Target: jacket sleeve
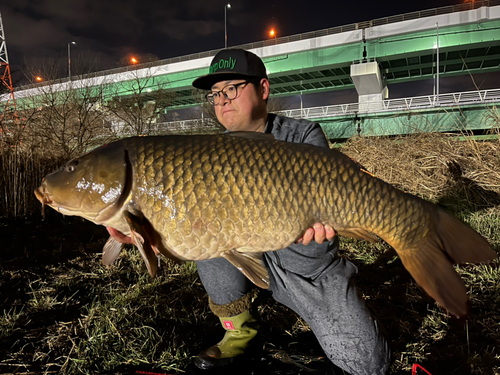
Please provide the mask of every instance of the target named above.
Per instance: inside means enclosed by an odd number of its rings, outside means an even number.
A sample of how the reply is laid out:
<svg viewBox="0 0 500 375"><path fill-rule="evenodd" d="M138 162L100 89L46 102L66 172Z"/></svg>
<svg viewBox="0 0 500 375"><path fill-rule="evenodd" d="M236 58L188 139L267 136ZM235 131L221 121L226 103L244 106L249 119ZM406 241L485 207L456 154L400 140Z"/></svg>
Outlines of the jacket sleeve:
<svg viewBox="0 0 500 375"><path fill-rule="evenodd" d="M303 139L302 143L310 144L321 147L329 148L329 143L326 137L324 132L319 123L311 123L305 130L303 135Z"/></svg>
<svg viewBox="0 0 500 375"><path fill-rule="evenodd" d="M324 132L319 123L301 119L290 118L273 114L269 114L265 132L273 134L276 140L284 141L294 143L304 143L320 147L329 148L329 144Z"/></svg>

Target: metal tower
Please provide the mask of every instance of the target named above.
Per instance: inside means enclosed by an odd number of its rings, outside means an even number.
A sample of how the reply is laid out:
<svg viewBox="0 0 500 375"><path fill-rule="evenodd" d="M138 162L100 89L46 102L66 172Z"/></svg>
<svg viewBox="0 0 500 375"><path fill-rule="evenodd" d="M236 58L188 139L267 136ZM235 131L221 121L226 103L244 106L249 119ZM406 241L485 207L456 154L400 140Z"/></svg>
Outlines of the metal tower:
<svg viewBox="0 0 500 375"><path fill-rule="evenodd" d="M0 14L0 75L1 85L8 89L8 98L0 115L0 123L9 112L13 115L13 119L17 122L18 118L16 105L15 101L10 68L8 57L3 25L1 13Z"/></svg>

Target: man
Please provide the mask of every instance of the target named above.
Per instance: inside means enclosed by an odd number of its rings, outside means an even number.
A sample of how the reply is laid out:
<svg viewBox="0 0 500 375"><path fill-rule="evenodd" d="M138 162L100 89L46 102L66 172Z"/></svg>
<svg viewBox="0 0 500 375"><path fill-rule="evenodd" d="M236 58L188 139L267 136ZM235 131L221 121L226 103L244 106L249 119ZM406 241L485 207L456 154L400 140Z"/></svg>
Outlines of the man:
<svg viewBox="0 0 500 375"><path fill-rule="evenodd" d="M263 259L270 276L270 290L274 299L290 308L302 317L310 326L329 359L339 367L351 374L386 374L389 363L389 350L376 322L371 316L355 287L353 277L357 270L353 264L337 256L338 243L332 228L319 223L305 232L301 240L286 249L265 253ZM239 131L271 133L277 140L298 143L307 143L321 147L328 147L328 142L319 124L304 120L296 120L268 113L267 104L270 88L265 67L261 59L254 54L240 49L224 49L213 58L208 75L203 76L192 82L195 88L211 91L205 96L214 107L219 122L230 132ZM198 368L207 369L227 365L243 354L256 334L255 319L250 312L252 283L237 269L223 258L197 262L199 276L209 296L210 309L219 317L226 332L223 340L204 351L194 360Z"/></svg>

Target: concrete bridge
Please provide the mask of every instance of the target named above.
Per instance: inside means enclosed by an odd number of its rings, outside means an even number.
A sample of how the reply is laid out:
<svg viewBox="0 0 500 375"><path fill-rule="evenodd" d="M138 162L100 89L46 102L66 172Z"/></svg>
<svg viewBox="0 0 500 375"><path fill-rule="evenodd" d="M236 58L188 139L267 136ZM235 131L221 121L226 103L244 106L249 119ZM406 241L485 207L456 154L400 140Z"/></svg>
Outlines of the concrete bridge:
<svg viewBox="0 0 500 375"><path fill-rule="evenodd" d="M428 101L434 103L432 108L411 108L411 112L432 112L446 107L446 100L439 95L439 78L482 72L500 71L500 0L489 0L421 11L249 44L237 47L248 49L262 57L267 67L273 96L282 97L346 89L355 87L358 93L358 103L346 106L351 109L342 115L330 115L327 109L322 117L311 117L318 109L303 109L298 117L316 118L327 130L332 127L352 128L353 120L357 131L345 130L346 135L371 129L376 135L379 131L372 121L387 116L390 100L390 84L415 81L434 77L437 81L437 90L431 99L404 99L411 102ZM128 96L142 83L145 95L161 87L176 94L168 110L197 107L203 99L203 94L191 88L193 79L206 73L212 58L219 50L214 50L126 68L110 70L75 78L72 82L64 80L22 87L14 93L18 103L37 94L43 85L50 85L53 91L92 86L105 86L104 93L110 100L114 96ZM331 132L331 138L337 138L337 132ZM398 108L391 113L403 110Z"/></svg>

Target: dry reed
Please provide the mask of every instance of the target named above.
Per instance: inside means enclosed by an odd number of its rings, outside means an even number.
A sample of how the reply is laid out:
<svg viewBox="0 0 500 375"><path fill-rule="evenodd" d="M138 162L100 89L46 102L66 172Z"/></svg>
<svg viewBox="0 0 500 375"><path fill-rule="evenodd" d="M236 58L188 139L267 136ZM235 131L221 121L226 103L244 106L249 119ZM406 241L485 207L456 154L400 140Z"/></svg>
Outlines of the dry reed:
<svg viewBox="0 0 500 375"><path fill-rule="evenodd" d="M23 218L27 218L40 214L40 205L33 193L35 188L38 187L43 177L48 173L52 171L62 164L62 158L52 154L33 151L19 146L17 147L3 148L0 152L0 218L10 219Z"/></svg>
<svg viewBox="0 0 500 375"><path fill-rule="evenodd" d="M499 140L487 141L477 141L470 137L460 140L456 135L433 133L392 138L375 138L357 137L351 139L340 149L361 164L376 176L401 189L435 202L455 194L455 198L461 199L465 197L476 206L489 206L498 204L498 193L500 193L500 144Z"/></svg>

